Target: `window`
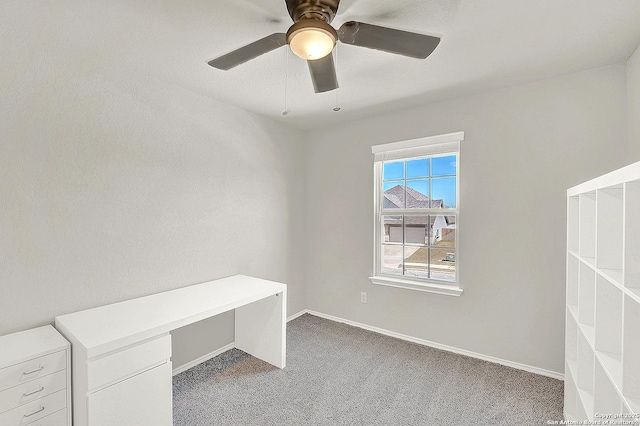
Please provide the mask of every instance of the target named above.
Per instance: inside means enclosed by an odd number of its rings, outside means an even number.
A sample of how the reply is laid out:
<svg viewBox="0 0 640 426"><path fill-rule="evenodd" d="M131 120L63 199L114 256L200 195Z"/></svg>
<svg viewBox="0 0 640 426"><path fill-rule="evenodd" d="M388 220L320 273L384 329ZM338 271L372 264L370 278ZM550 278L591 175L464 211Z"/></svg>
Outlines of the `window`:
<svg viewBox="0 0 640 426"><path fill-rule="evenodd" d="M375 217L374 242L374 275L371 279L373 283L460 296L458 243L459 237L459 171L460 167L459 142L464 139L464 132L450 134L374 146L374 209Z"/></svg>

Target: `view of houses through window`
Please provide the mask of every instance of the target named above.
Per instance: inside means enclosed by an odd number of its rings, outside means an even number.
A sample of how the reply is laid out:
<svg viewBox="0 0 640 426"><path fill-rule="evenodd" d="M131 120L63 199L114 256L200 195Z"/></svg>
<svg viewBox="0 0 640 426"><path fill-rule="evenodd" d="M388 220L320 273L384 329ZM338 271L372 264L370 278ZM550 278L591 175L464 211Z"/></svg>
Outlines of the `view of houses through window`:
<svg viewBox="0 0 640 426"><path fill-rule="evenodd" d="M422 158L383 162L382 212L380 224L383 228L381 235L381 273L386 274L445 281L456 281L456 239L457 205L457 154L449 154Z"/></svg>

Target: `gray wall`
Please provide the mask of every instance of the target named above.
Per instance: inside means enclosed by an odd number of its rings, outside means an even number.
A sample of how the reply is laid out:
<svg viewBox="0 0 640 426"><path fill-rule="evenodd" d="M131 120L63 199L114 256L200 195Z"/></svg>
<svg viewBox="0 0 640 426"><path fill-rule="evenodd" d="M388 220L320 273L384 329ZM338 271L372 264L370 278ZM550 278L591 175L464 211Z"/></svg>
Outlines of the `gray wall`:
<svg viewBox="0 0 640 426"><path fill-rule="evenodd" d="M0 249L0 335L49 323L58 315L240 273L288 283L289 309L294 313L305 307L301 242L297 240L304 223L304 135L272 121L198 95L143 74L108 65L98 50L80 50L68 45L69 40L82 40L78 34L61 34L69 29L64 25L50 25L58 8L44 14L49 5L29 3L35 9L18 24L11 16L1 16L3 63L0 79ZM228 343L228 332L215 331L222 341L212 343L211 350ZM219 327L233 331L227 319Z"/></svg>
<svg viewBox="0 0 640 426"><path fill-rule="evenodd" d="M235 340L234 323L235 317L233 311L227 312L172 331L172 367L175 369L182 367L210 354Z"/></svg>
<svg viewBox="0 0 640 426"><path fill-rule="evenodd" d="M628 124L628 133L629 153L630 161L640 161L640 46L628 61L626 69L627 75L627 86Z"/></svg>
<svg viewBox="0 0 640 426"><path fill-rule="evenodd" d="M625 66L621 64L367 119L311 135L307 151L307 287L309 309L423 339L556 372L564 372L565 234L565 193L569 187L626 164L626 137ZM368 277L372 274L372 145L465 130L465 139L461 145L461 196L459 268L464 294L458 298L370 284ZM368 305L360 302L361 291L368 292Z"/></svg>

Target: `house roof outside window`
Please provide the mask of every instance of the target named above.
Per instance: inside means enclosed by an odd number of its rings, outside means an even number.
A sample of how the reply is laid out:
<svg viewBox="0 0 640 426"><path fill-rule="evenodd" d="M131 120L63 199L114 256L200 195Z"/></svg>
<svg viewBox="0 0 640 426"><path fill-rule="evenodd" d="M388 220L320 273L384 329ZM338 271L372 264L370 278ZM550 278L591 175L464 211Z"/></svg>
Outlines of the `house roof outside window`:
<svg viewBox="0 0 640 426"><path fill-rule="evenodd" d="M406 208L447 208L442 199L431 200L425 195L409 187L406 187ZM399 208L404 208L402 201L404 196L405 190L404 185L397 185L384 191L384 208L388 209ZM417 216L405 216L405 225L417 225L426 226L426 215L419 215ZM402 225L402 218L397 219L385 218L385 224L390 225ZM444 216L447 227L455 226L455 216Z"/></svg>

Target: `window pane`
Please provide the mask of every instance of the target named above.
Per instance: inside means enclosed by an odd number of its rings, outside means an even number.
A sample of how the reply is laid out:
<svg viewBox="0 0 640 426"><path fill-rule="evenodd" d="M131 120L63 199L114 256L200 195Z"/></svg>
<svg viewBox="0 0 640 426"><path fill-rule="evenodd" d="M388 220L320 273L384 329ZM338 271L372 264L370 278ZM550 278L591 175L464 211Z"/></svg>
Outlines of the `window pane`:
<svg viewBox="0 0 640 426"><path fill-rule="evenodd" d="M437 247L455 247L456 235L456 216L445 216L439 215L437 216L430 216L430 226L431 230L430 237L430 244Z"/></svg>
<svg viewBox="0 0 640 426"><path fill-rule="evenodd" d="M404 178L404 162L402 161L400 162L393 162L387 163L386 161L383 165L383 180L395 180Z"/></svg>
<svg viewBox="0 0 640 426"><path fill-rule="evenodd" d="M456 277L456 251L452 248L442 248L432 247L430 250L430 278L447 281L455 281Z"/></svg>
<svg viewBox="0 0 640 426"><path fill-rule="evenodd" d="M456 189L456 180L455 176L450 178L436 178L432 179L433 200L432 204L437 204L432 207L453 208L457 208ZM442 205L437 205L440 204L439 200L442 200Z"/></svg>
<svg viewBox="0 0 640 426"><path fill-rule="evenodd" d="M408 246L404 248L405 260L405 268L404 275L416 277L428 278L428 247L412 247Z"/></svg>
<svg viewBox="0 0 640 426"><path fill-rule="evenodd" d="M383 216L383 242L390 243L403 243L403 221L402 216Z"/></svg>
<svg viewBox="0 0 640 426"><path fill-rule="evenodd" d="M403 247L400 245L382 245L382 272L388 274L393 274L402 275L402 265Z"/></svg>
<svg viewBox="0 0 640 426"><path fill-rule="evenodd" d="M404 226L405 244L417 244L426 245L428 242L428 216L404 216Z"/></svg>
<svg viewBox="0 0 640 426"><path fill-rule="evenodd" d="M424 159L412 160L406 162L406 167L407 179L411 178L428 177L429 175L429 157Z"/></svg>
<svg viewBox="0 0 640 426"><path fill-rule="evenodd" d="M407 181L406 200L406 208L429 208L429 180L428 179Z"/></svg>
<svg viewBox="0 0 640 426"><path fill-rule="evenodd" d="M450 156L436 157L432 158L432 176L456 175L457 163L456 155L452 155Z"/></svg>
<svg viewBox="0 0 640 426"><path fill-rule="evenodd" d="M403 183L393 182L385 182L383 185L384 194L383 195L383 208L387 209L392 208L405 208L405 189Z"/></svg>

